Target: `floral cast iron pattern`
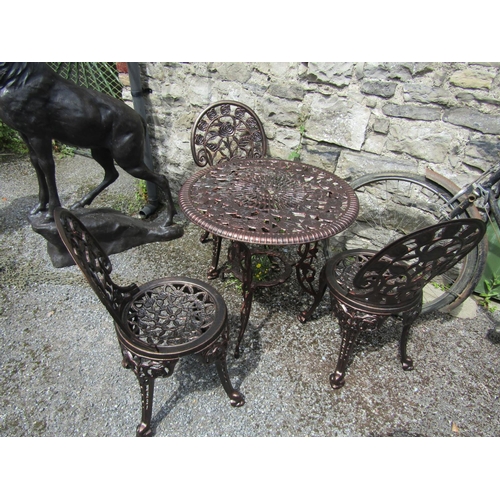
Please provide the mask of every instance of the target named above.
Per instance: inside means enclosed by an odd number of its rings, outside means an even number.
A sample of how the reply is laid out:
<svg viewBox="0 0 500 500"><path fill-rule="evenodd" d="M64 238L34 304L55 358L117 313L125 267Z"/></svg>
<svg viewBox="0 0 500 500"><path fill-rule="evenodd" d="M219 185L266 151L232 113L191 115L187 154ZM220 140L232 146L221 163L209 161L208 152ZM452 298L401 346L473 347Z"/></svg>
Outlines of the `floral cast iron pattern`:
<svg viewBox="0 0 500 500"><path fill-rule="evenodd" d="M147 290L142 294L134 298L129 308L127 322L136 339L154 346L163 346L182 345L197 339L207 331L213 324L216 312L216 306L210 294L205 290L196 287L190 283L172 281Z"/></svg>
<svg viewBox="0 0 500 500"><path fill-rule="evenodd" d="M134 284L121 288L111 280L111 263L97 241L76 216L58 206L54 212L56 226L62 240L75 262L79 266L89 283L115 320L115 328L122 353L122 365L134 371L141 389L142 407L142 419L136 430L136 436L150 436L153 432L151 424L155 378L171 376L180 357L195 354L201 355L207 363L215 362L221 383L233 406L244 405L244 396L232 386L226 366L226 356L229 334L226 305L221 295L213 288L201 281L187 278L161 278L138 286Z"/></svg>
<svg viewBox="0 0 500 500"><path fill-rule="evenodd" d="M234 157L262 158L266 154L266 141L262 125L252 110L244 105L225 101L220 104L216 103L199 117L193 128L191 144L193 156L198 166L214 165Z"/></svg>
<svg viewBox="0 0 500 500"><path fill-rule="evenodd" d="M138 288L135 284L125 287L118 285L111 279L112 265L108 257L94 239L88 237L88 233L86 229L79 220L68 212L63 212L59 220L66 234L60 236L67 241L64 242L73 250L73 257L82 270L90 285L101 300L112 316L116 321L120 321L122 303L128 299L132 294L137 292Z"/></svg>
<svg viewBox="0 0 500 500"><path fill-rule="evenodd" d="M354 250L347 252L345 256L336 260L332 270L335 285L347 301L351 298L358 301L363 300L367 303L375 303L381 306L397 306L411 302L420 294L423 287L436 276L442 274L452 267L477 245L482 236L483 226L474 219L467 221L460 219L453 224L432 226L396 241L379 252L366 250Z"/></svg>
<svg viewBox="0 0 500 500"><path fill-rule="evenodd" d="M483 236L484 232L484 224L478 219L459 219L440 224L418 231L391 244L369 259L354 277L352 283L355 289L348 294L359 295L364 295L382 305L400 305L411 301L435 276L443 274L461 260L476 246Z"/></svg>
<svg viewBox="0 0 500 500"><path fill-rule="evenodd" d="M345 384L345 371L359 333L375 333L389 316L401 316L403 325L400 341L400 359L404 370L412 370L413 362L407 353L407 344L412 324L419 315L422 308L423 287L435 276L446 272L476 247L485 234L486 226L481 219L453 219L412 233L397 240L379 251L362 249L345 251L334 256L327 261L320 274L319 292L309 309L301 313L298 318L302 323L310 319L328 287L332 301L332 310L339 323L342 341L335 372L330 375L330 384L336 390Z"/></svg>
<svg viewBox="0 0 500 500"><path fill-rule="evenodd" d="M117 285L111 278L112 265L108 257L97 242L78 219L67 211L63 211L59 217L59 223L65 231L61 235L91 286L120 327L121 336L133 345L138 345L147 352L156 353L160 351L176 352L196 343L198 339L202 345L211 337L211 328L219 329L225 315L217 309L222 306L217 303L212 291L202 283L195 280L176 278L163 278L139 287L135 284L124 287Z"/></svg>
<svg viewBox="0 0 500 500"><path fill-rule="evenodd" d="M270 159L233 159L196 174L184 185L179 198L183 212L188 211L192 219L203 228L222 237L257 244L281 245L298 244L322 240L347 228L357 216L358 206L356 195L347 183L331 173L312 166L290 161Z"/></svg>

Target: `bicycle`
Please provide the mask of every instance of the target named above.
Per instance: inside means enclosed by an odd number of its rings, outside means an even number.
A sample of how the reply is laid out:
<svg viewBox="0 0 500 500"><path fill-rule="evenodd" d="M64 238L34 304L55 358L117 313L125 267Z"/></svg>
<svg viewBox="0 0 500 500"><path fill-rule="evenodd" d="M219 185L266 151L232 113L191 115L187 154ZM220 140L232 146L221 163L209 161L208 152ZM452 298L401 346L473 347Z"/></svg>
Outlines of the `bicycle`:
<svg viewBox="0 0 500 500"><path fill-rule="evenodd" d="M384 172L364 175L350 182L359 198L360 210L356 223L336 237L331 239L330 245L336 252L344 249L365 248L380 249L396 238L433 224L456 217L473 217L480 218L487 222L493 219L500 228L500 211L498 204L500 189L500 163L486 171L475 180L461 189L454 182L428 169L424 175L410 174L402 172ZM424 298L423 313L437 310L448 312L460 305L475 289L480 280L485 268L488 251L488 240L484 237L479 246L451 270L424 289Z"/></svg>

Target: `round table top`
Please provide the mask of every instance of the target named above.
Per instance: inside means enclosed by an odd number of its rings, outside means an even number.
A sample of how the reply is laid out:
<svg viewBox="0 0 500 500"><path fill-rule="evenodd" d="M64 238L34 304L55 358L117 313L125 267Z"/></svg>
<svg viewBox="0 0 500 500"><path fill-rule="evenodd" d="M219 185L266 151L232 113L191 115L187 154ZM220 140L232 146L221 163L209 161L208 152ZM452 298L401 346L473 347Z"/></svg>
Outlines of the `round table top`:
<svg viewBox="0 0 500 500"><path fill-rule="evenodd" d="M307 243L323 240L344 230L355 221L359 208L357 196L351 186L335 175L325 170L298 162L265 158L261 159L234 159L200 170L187 180L180 191L179 200L181 208L187 218L202 228L220 237L247 243L271 245L287 245Z"/></svg>

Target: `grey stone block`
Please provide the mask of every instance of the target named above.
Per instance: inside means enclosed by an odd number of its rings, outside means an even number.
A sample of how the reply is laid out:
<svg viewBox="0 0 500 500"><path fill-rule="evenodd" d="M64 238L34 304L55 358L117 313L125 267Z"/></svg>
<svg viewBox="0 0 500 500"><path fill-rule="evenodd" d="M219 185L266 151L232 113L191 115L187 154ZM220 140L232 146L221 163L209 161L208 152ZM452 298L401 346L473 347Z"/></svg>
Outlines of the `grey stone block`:
<svg viewBox="0 0 500 500"><path fill-rule="evenodd" d="M355 102L344 100L333 101L319 96L314 96L311 103L311 108L310 117L306 124L306 136L311 139L334 144L355 150L360 150L365 138L365 134L371 112L365 107Z"/></svg>
<svg viewBox="0 0 500 500"><path fill-rule="evenodd" d="M424 122L401 122L392 123L390 129L387 142L387 148L392 151L402 153L406 153L414 157L429 161L435 163L443 163L450 149L450 145L453 139L453 134L444 127L442 123Z"/></svg>
<svg viewBox="0 0 500 500"><path fill-rule="evenodd" d="M375 81L364 81L361 87L361 92L365 94L374 95L386 98L393 97L396 90L397 84L393 82Z"/></svg>
<svg viewBox="0 0 500 500"><path fill-rule="evenodd" d="M409 173L418 173L418 163L414 160L405 160L397 158L373 154L350 152L343 150L340 155L336 171L336 175L348 181L351 181L365 174L382 172L399 171Z"/></svg>
<svg viewBox="0 0 500 500"><path fill-rule="evenodd" d="M471 108L458 108L449 110L444 113L443 120L455 125L467 127L488 134L500 134L500 114L496 115L493 115L482 113Z"/></svg>
<svg viewBox="0 0 500 500"><path fill-rule="evenodd" d="M430 121L439 120L441 116L441 109L431 107L414 105L408 105L386 104L382 109L384 113L388 116L407 118L409 119Z"/></svg>

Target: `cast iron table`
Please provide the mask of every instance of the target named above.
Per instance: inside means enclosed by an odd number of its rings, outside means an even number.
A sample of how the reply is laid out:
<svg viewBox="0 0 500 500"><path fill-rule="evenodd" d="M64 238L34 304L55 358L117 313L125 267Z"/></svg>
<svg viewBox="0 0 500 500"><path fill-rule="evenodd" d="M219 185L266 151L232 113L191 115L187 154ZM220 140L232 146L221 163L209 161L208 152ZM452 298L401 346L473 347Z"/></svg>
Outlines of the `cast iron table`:
<svg viewBox="0 0 500 500"><path fill-rule="evenodd" d="M295 266L299 284L308 293L314 296L316 292L313 285L315 275L314 262L318 249L318 243L346 229L355 221L359 208L358 200L354 191L345 181L325 170L298 162L273 159L233 159L201 170L188 179L181 189L179 196L180 207L189 220L214 235L219 244L214 246L212 265L208 274L211 279L219 275L218 263L221 238L229 239L228 264L232 273L242 282L243 300L241 311L241 326L234 356L239 358L239 347L248 322L254 290L259 287L276 285L285 281ZM255 280L252 265L252 256L269 258L271 279L264 281ZM292 262L281 253L268 247L297 245L298 259ZM253 249L247 245L261 245Z"/></svg>

